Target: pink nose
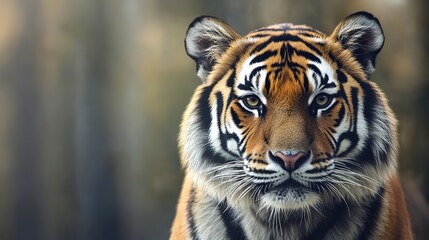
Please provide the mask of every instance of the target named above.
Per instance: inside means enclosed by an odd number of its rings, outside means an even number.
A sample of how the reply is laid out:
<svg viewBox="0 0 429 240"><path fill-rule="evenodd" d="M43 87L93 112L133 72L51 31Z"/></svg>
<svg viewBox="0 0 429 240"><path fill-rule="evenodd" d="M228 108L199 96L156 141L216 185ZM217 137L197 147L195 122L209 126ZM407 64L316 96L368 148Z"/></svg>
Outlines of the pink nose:
<svg viewBox="0 0 429 240"><path fill-rule="evenodd" d="M295 165L298 159L305 156L305 154L304 152L300 152L290 155L286 155L280 151L278 151L274 154L277 158L278 157L283 160L285 168L288 170L292 170L295 169Z"/></svg>

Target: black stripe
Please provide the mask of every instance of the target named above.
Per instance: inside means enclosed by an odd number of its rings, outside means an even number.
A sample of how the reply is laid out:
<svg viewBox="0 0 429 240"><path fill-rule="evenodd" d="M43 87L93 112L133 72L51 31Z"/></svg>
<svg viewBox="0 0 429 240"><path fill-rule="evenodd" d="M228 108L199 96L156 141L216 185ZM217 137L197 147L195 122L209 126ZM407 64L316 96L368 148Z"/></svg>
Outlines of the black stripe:
<svg viewBox="0 0 429 240"><path fill-rule="evenodd" d="M258 159L250 159L249 161L264 165L268 165L268 163L266 161Z"/></svg>
<svg viewBox="0 0 429 240"><path fill-rule="evenodd" d="M340 110L339 110L337 118L335 122L334 127L338 127L341 123L345 115L346 109L348 106L350 111L350 104L349 99L347 95L344 90L344 88L340 85L338 96L340 96L344 101L344 102L341 106ZM351 113L351 111L349 114L357 116L356 108L356 104L354 107L355 109L355 113ZM357 94L357 92L353 93L353 89L352 91L352 95L355 94ZM352 99L352 104L354 104L353 101ZM353 100L353 95L352 98ZM355 89L356 91L356 88Z"/></svg>
<svg viewBox="0 0 429 240"><path fill-rule="evenodd" d="M323 89L334 88L338 87L337 86L333 81L332 83L328 83L323 86ZM329 79L326 73L325 75L325 79L327 80Z"/></svg>
<svg viewBox="0 0 429 240"><path fill-rule="evenodd" d="M328 141L332 149L337 149L338 147L338 143L335 139L333 135L333 133L336 131L326 131L326 133L329 139L329 141Z"/></svg>
<svg viewBox="0 0 429 240"><path fill-rule="evenodd" d="M237 97L234 93L232 89L230 89L230 93L227 100L226 106L229 106L233 100L237 98Z"/></svg>
<svg viewBox="0 0 429 240"><path fill-rule="evenodd" d="M307 65L309 69L310 69L315 73L313 74L317 74L321 78L322 73L321 72L316 66L312 64L309 64ZM312 76L313 78L315 77L313 76Z"/></svg>
<svg viewBox="0 0 429 240"><path fill-rule="evenodd" d="M242 134L243 137L242 138L239 142L238 144L239 148L241 148L243 144L244 144L247 139L246 138L250 129L248 127ZM246 159L249 157L247 156L246 156L242 159ZM244 152L239 149L241 151L242 155L243 153Z"/></svg>
<svg viewBox="0 0 429 240"><path fill-rule="evenodd" d="M298 36L296 35L294 35L285 34L280 36L274 37L272 38L273 42L287 41L294 42L300 42L307 46L307 47L313 51L318 55L322 55L322 52L318 49L311 43L309 43Z"/></svg>
<svg viewBox="0 0 429 240"><path fill-rule="evenodd" d="M235 77L235 71L233 71L230 75L226 83L227 88L228 87L232 87L234 83Z"/></svg>
<svg viewBox="0 0 429 240"><path fill-rule="evenodd" d="M227 146L227 141L225 138L224 132L222 132L222 128L221 127L223 123L223 119L221 119L222 113L222 111L224 107L224 102L222 93L219 91L215 93L216 99L217 109L216 107L217 113L217 122L219 134L219 138L221 145L221 146L224 150L229 152Z"/></svg>
<svg viewBox="0 0 429 240"><path fill-rule="evenodd" d="M230 108L231 116L233 121L238 128L242 128L244 126L241 123L240 119L239 119L238 115L233 108Z"/></svg>
<svg viewBox="0 0 429 240"><path fill-rule="evenodd" d="M252 87L248 85L242 84L241 83L237 85L237 88L244 91L252 91Z"/></svg>
<svg viewBox="0 0 429 240"><path fill-rule="evenodd" d="M276 63L271 64L270 68L278 68L275 72L277 76L282 72L286 64L294 73L295 75L295 71L300 69L301 70L306 70L303 66L294 62L288 61L284 62ZM296 75L293 76L296 78Z"/></svg>
<svg viewBox="0 0 429 240"><path fill-rule="evenodd" d="M283 69L285 65L286 66L289 67L294 73L296 78L296 72L294 71L301 69L301 70L305 70L304 66L301 65L292 61L292 57L296 52L296 50L288 43L286 43L282 45L280 52L281 61L279 63L275 63L270 66L274 68L276 68L277 67Z"/></svg>
<svg viewBox="0 0 429 240"><path fill-rule="evenodd" d="M359 105L358 89L354 87L352 87L350 91L351 91L351 99L353 106L353 113L351 113L353 117L353 121L354 122L349 125L353 125L353 129L349 129L351 130L342 134L341 134L338 140L339 145L340 145L342 141L347 139L351 142L348 148L338 156L342 157L340 156L345 156L353 150L358 142L360 138L357 132L358 110L360 106Z"/></svg>
<svg viewBox="0 0 429 240"><path fill-rule="evenodd" d="M359 137L356 132L345 132L340 135L338 140L337 143L338 146L335 153L338 157L344 157L348 154L354 149L355 149L357 142L358 144L359 138ZM350 144L347 149L340 154L338 154L339 146L340 146L342 141L344 141L347 140L351 143Z"/></svg>
<svg viewBox="0 0 429 240"><path fill-rule="evenodd" d="M369 161L373 164L376 164L375 160L376 156L375 157L373 151L374 141L371 136L373 131L374 127L375 118L380 118L376 114L376 106L380 106L380 101L378 97L375 92L374 88L367 82L359 82L362 88L364 93L364 101L363 109L365 120L369 125L369 137L365 144L365 147L357 157L358 160L363 161ZM388 159L387 155L391 150L391 139L387 139L387 140L383 142L383 148L378 157L381 162L385 163ZM390 134L385 134L385 137L391 138ZM386 121L386 124L386 128L388 124Z"/></svg>
<svg viewBox="0 0 429 240"><path fill-rule="evenodd" d="M261 104L259 108L258 107L258 112L260 117L264 117L267 111L267 107L266 109L265 105Z"/></svg>
<svg viewBox="0 0 429 240"><path fill-rule="evenodd" d="M254 68L248 76L248 79L250 83L251 78L252 80L254 76L259 72L264 69L266 69L266 65L264 65ZM256 87L255 87L256 89L258 88Z"/></svg>
<svg viewBox="0 0 429 240"><path fill-rule="evenodd" d="M287 34L283 34L278 36L273 36L268 39L264 42L258 45L252 50L251 54L253 54L262 50L272 43L283 42L289 41L294 42L302 42L302 39L295 35Z"/></svg>
<svg viewBox="0 0 429 240"><path fill-rule="evenodd" d="M376 163L373 149L374 141L371 137L371 131L373 127L374 119L378 117L375 114L375 107L380 104L378 99L375 93L375 91L371 85L365 82L359 82L362 88L364 93L364 101L365 103L363 112L365 119L365 121L369 124L368 133L370 135L368 139L365 143L365 147L361 152L356 158L359 160L368 162L368 161L375 165ZM380 160L385 161L387 160L387 154L390 150L390 145L385 143L383 151L380 156Z"/></svg>
<svg viewBox="0 0 429 240"><path fill-rule="evenodd" d="M277 172L278 171L270 170L258 169L249 167L250 170L255 173L268 174L272 174ZM252 178L261 179L266 179L277 178L275 177L267 177L259 176L261 177L252 176ZM259 160L257 161L261 161L263 160Z"/></svg>
<svg viewBox="0 0 429 240"><path fill-rule="evenodd" d="M339 111L335 120L334 126L335 128L339 127L339 126L343 120L343 119L345 115L345 109L344 105L341 105L341 107Z"/></svg>
<svg viewBox="0 0 429 240"><path fill-rule="evenodd" d="M209 97L213 87L213 85L203 88L198 101L195 113L198 115L199 123L202 132L208 133L212 122L211 115L211 108L209 104ZM225 163L226 161L223 157L214 151L209 145L205 145L203 151L202 156L204 160L210 163L214 163L221 164ZM204 142L209 142L208 136L207 138Z"/></svg>
<svg viewBox="0 0 429 240"><path fill-rule="evenodd" d="M304 84L303 86L304 90L303 90L304 92L303 93L304 95L309 92L309 82L308 78L306 74L303 74L303 80Z"/></svg>
<svg viewBox="0 0 429 240"><path fill-rule="evenodd" d="M314 62L321 63L320 59L315 55L307 51L299 50L297 50L296 53L301 56L305 57L305 58L310 60Z"/></svg>
<svg viewBox="0 0 429 240"><path fill-rule="evenodd" d="M331 52L329 52L328 55L332 61L336 63L337 67L340 69L342 69L344 65L343 62L342 62ZM357 81L359 82L363 82L368 79L363 79L359 77L355 74L352 72L347 72L349 75Z"/></svg>
<svg viewBox="0 0 429 240"><path fill-rule="evenodd" d="M218 122L219 132L222 133L221 130L220 125L221 127L221 118L220 118L222 114L223 105L224 101L223 100L223 96L221 92L219 91L218 90L215 94L216 97L217 111Z"/></svg>
<svg viewBox="0 0 429 240"><path fill-rule="evenodd" d="M306 37L320 38L322 36L314 34L310 33L304 33L300 32L299 34Z"/></svg>
<svg viewBox="0 0 429 240"><path fill-rule="evenodd" d="M318 55L321 56L322 54L322 52L310 43L306 42L307 41L302 41L304 44Z"/></svg>
<svg viewBox="0 0 429 240"><path fill-rule="evenodd" d="M218 205L218 209L220 213L222 219L225 225L227 234L229 239L234 240L245 240L247 239L245 235L244 231L241 225L240 220L235 217L232 209L228 207L226 200L224 200Z"/></svg>
<svg viewBox="0 0 429 240"><path fill-rule="evenodd" d="M364 113L365 119L369 122L373 122L374 118L376 117L374 107L380 104L380 101L375 93L374 89L370 84L365 82L361 82L360 84L364 93L364 103L365 101L364 109Z"/></svg>
<svg viewBox="0 0 429 240"><path fill-rule="evenodd" d="M347 82L347 78L342 70L338 69L336 70L338 81L341 83L345 83Z"/></svg>
<svg viewBox="0 0 429 240"><path fill-rule="evenodd" d="M335 62L338 68L342 68L343 64L336 58L332 52L329 52L328 55L333 62Z"/></svg>
<svg viewBox="0 0 429 240"><path fill-rule="evenodd" d="M191 238L193 240L197 240L199 239L196 225L193 212L193 206L195 202L195 190L193 187L190 192L190 196L188 200L187 207L187 222L190 230Z"/></svg>
<svg viewBox="0 0 429 240"><path fill-rule="evenodd" d="M300 82L300 77L301 75L305 75L306 74L302 74L302 71L298 69L290 69L292 70L295 81L300 85L301 91L304 96L305 94L305 88L303 84L304 84L301 80Z"/></svg>
<svg viewBox="0 0 429 240"><path fill-rule="evenodd" d="M213 90L213 86L208 86L203 88L199 96L198 102L197 104L196 111L195 111L198 115L200 124L203 129L201 129L205 132L208 132L210 128L211 124L211 108L209 103L209 99L211 91Z"/></svg>
<svg viewBox="0 0 429 240"><path fill-rule="evenodd" d="M382 205L382 201L384 194L385 190L384 188L380 188L375 196L371 199L369 201L368 205L362 206L366 211L365 217L360 221L363 223L363 227L359 233L359 237L355 239L364 240L368 239L372 236L377 224ZM325 235L336 225L340 227L342 223L341 218L346 215L348 210L347 206L343 201L333 207L328 213L317 227L310 233L304 238L309 240L316 239L323 239L327 236ZM352 218L349 220L353 222Z"/></svg>
<svg viewBox="0 0 429 240"><path fill-rule="evenodd" d="M366 210L366 215L362 222L364 227L361 230L358 238L356 239L362 240L371 239L369 238L373 236L374 231L376 228L377 223L379 220L383 197L385 192L385 188L380 188L378 192L370 202L368 206L363 206Z"/></svg>
<svg viewBox="0 0 429 240"><path fill-rule="evenodd" d="M350 91L351 91L351 96L353 107L353 114L354 118L353 127L353 131L356 132L357 130L358 117L359 109L359 102L358 89L354 87L352 87Z"/></svg>
<svg viewBox="0 0 429 240"><path fill-rule="evenodd" d="M222 93L219 91L214 95L216 96L217 108L218 127L219 135L219 140L221 144L221 147L227 152L236 157L240 157L238 155L233 152L231 152L227 145L227 141L230 139L234 139L237 143L239 139L237 136L228 132L222 132L222 127L221 129L222 124L224 124L225 119L221 120L222 112L222 111L224 107L224 102ZM225 116L226 118L226 113Z"/></svg>
<svg viewBox="0 0 429 240"><path fill-rule="evenodd" d="M206 144L203 150L202 156L202 160L212 164L218 164L216 165L223 164L228 161L222 156L213 150L212 147L207 144ZM209 143L209 141L208 137L205 142Z"/></svg>
<svg viewBox="0 0 429 240"><path fill-rule="evenodd" d="M278 51L274 50L268 50L266 51L265 51L261 54L260 54L253 58L251 62L250 61L250 65L253 64L263 62L269 58L274 56L278 54Z"/></svg>
<svg viewBox="0 0 429 240"><path fill-rule="evenodd" d="M271 81L270 76L272 73L271 71L269 72L268 73L265 80L265 96L268 96L270 92L270 86L271 82L269 81Z"/></svg>
<svg viewBox="0 0 429 240"><path fill-rule="evenodd" d="M235 81L236 75L237 64L242 56L242 54L236 54L234 59L230 64L230 71L232 71L229 76L227 81L226 84L227 87L232 87ZM250 43L245 43L245 44L241 46L243 52L246 52L249 47L252 44ZM221 72L218 72L217 75L220 78L224 77L225 73Z"/></svg>
<svg viewBox="0 0 429 240"><path fill-rule="evenodd" d="M375 145L374 141L371 137L366 140L365 145L365 146L356 158L357 162L369 162L374 165L380 164L376 161L376 159L380 161L382 163L387 163L388 157L388 153L390 153L391 149L390 140L383 142L383 148L379 148L379 152L378 150L379 155L377 156L374 155L373 146ZM370 126L369 130L369 134L371 134L371 130L372 132L373 130Z"/></svg>
<svg viewBox="0 0 429 240"><path fill-rule="evenodd" d="M317 239L323 239L325 238L327 233L339 222L341 217L345 215L348 210L347 206L345 202L341 202L337 204L329 211L326 211L326 214L324 218L318 226L303 239L307 239L310 240Z"/></svg>
<svg viewBox="0 0 429 240"><path fill-rule="evenodd" d="M327 165L322 168L318 168L318 169L316 168L308 170L307 170L304 172L310 174L317 173L321 173L325 170L330 166L332 165ZM314 177L310 176L306 176L306 178L313 179L320 179L320 176L316 176ZM313 162L312 162L313 164L315 163Z"/></svg>

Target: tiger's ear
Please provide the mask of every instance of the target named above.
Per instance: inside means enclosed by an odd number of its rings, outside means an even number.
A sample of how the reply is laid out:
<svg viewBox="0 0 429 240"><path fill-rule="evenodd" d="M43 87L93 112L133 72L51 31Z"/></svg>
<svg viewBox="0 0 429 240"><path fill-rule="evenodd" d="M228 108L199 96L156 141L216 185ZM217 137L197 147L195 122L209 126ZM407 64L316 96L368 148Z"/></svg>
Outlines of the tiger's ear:
<svg viewBox="0 0 429 240"><path fill-rule="evenodd" d="M202 16L195 19L190 25L187 31L185 41L185 46L187 54L196 62L197 68L197 74L203 82L205 82L209 73L210 73L213 67L220 57L226 50L234 39L237 39L239 36L231 27L217 18L205 16Z"/></svg>
<svg viewBox="0 0 429 240"><path fill-rule="evenodd" d="M384 36L382 28L377 18L367 12L356 12L346 18L338 24L331 36L332 38L341 43L343 47L351 51L354 56L361 65L368 79L375 69L375 60L377 55L383 46L384 42Z"/></svg>

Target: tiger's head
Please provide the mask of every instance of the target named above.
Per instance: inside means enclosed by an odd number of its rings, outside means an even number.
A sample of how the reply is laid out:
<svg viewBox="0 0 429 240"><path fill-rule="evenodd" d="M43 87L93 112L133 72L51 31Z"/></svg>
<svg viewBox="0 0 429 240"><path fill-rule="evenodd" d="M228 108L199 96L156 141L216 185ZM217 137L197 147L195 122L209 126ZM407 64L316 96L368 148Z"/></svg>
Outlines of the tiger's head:
<svg viewBox="0 0 429 240"><path fill-rule="evenodd" d="M358 12L341 21L330 36L307 26L287 24L279 24L257 29L244 36L240 36L228 25L214 17L199 17L192 22L187 32L185 43L187 54L196 62L198 75L203 82L196 90L183 118L179 138L182 163L194 183L218 199L225 199L237 206L241 205L264 209L298 210L338 201L355 202L375 194L396 170L396 121L388 105L384 95L370 78L374 70L375 60L385 41L379 21L370 13Z"/></svg>

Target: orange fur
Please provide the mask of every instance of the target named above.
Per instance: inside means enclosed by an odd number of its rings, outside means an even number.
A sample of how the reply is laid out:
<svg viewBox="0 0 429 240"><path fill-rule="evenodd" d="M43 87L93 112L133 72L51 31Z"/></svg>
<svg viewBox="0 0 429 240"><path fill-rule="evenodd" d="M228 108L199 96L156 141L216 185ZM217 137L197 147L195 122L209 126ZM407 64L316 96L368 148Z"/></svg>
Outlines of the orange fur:
<svg viewBox="0 0 429 240"><path fill-rule="evenodd" d="M382 91L369 78L374 69L375 57L381 49L384 37L377 19L368 13L357 13L345 19L329 36L304 25L279 24L256 30L242 37L226 24L212 17L198 18L191 24L186 41L188 54L197 62L198 74L204 83L197 88L183 118L179 140L181 161L186 173L171 232L171 240L194 239L193 235L201 234L204 240L215 234L241 234L230 230L240 228L234 225L234 219L255 216L262 222L268 222L268 227L253 231L258 221L250 221L254 226L241 226L242 230L255 234L268 231L262 238L300 238L322 234L326 238L353 238L359 236L372 239L413 239L409 218L397 172L397 122ZM274 151L298 150L310 159L302 169L280 169L282 162L275 162L270 155ZM242 76L238 81L241 72L253 72L250 63L257 57L256 65L264 61L264 71L274 73L263 80L264 86L260 88L258 84L262 69L249 80ZM247 109L243 99L251 95L261 101L265 99L262 109ZM331 220L323 218L333 212L336 220L326 232L315 225ZM332 105L315 104L314 99L323 94L330 96ZM298 221L294 211L303 211L304 227L293 228L294 221ZM271 226L279 223L279 233L271 231ZM301 187L293 186L290 182L300 180ZM313 229L316 235L305 235ZM222 204L229 204L228 208L222 209ZM327 185L316 185L324 180ZM311 221L304 219L307 213ZM315 71L318 63L321 70ZM229 137L228 142L221 132ZM244 85L241 90L236 84ZM282 225L282 219L289 224ZM243 179L256 184L248 184ZM233 213L226 213L229 208Z"/></svg>
<svg viewBox="0 0 429 240"><path fill-rule="evenodd" d="M380 239L399 239L406 240L413 239L413 235L411 231L411 227L407 209L401 185L399 179L399 178L396 174L391 180L387 186L386 196L384 200L386 209L384 214L385 220L380 232Z"/></svg>
<svg viewBox="0 0 429 240"><path fill-rule="evenodd" d="M187 204L189 197L191 193L192 184L188 177L185 177L182 188L181 194L178 203L177 207L177 211L173 224L171 231L171 235L170 240L183 240L188 239L187 213L186 212Z"/></svg>

